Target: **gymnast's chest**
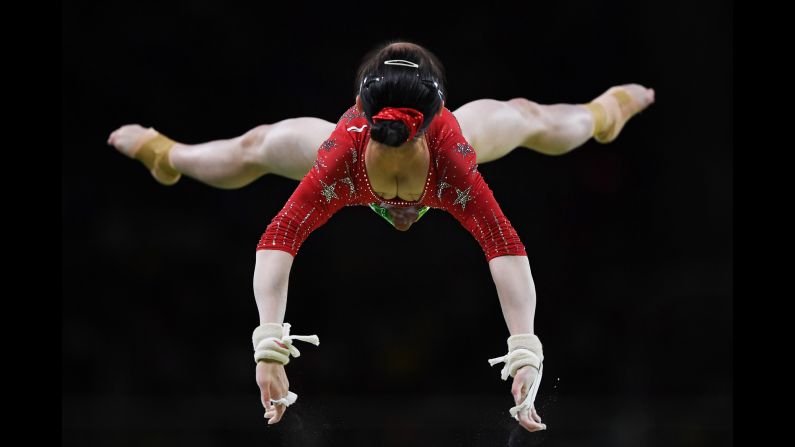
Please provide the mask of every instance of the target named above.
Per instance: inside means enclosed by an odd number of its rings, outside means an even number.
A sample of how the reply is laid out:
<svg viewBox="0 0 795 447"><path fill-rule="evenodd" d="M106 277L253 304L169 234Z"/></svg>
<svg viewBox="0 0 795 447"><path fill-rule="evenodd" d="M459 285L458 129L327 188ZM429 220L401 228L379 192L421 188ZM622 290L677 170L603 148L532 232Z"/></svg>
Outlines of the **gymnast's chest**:
<svg viewBox="0 0 795 447"><path fill-rule="evenodd" d="M369 186L376 197L381 199L388 200L418 201L422 198L430 179L431 155L427 152L422 158L398 170L392 169L386 169L379 167L377 162L364 157L365 182L369 181Z"/></svg>

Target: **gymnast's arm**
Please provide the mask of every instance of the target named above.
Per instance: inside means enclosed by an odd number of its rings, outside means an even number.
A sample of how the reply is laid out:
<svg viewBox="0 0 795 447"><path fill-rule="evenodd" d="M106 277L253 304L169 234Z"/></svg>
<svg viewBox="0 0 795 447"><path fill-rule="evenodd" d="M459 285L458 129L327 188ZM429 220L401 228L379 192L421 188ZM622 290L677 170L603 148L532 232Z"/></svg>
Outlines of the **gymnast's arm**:
<svg viewBox="0 0 795 447"><path fill-rule="evenodd" d="M254 291L256 303L259 313L260 326L266 323L283 323L287 297L287 284L293 257L290 253L276 250L257 250L254 277ZM280 363L272 360L262 359L256 363L255 377L260 393L261 402L266 411L265 416L268 420L268 425L277 423L281 420L286 410L286 406L270 404L271 399L278 399L288 395L289 383L284 366Z"/></svg>
<svg viewBox="0 0 795 447"><path fill-rule="evenodd" d="M492 192L477 170L473 170L466 181L459 186L448 188L455 190L447 197L451 204L448 209L479 243L485 255L498 295L508 330L511 335L534 333L534 320L536 301L535 287L526 251L517 233L497 203ZM453 204L459 196L458 191L464 191L464 202L467 196L473 197L467 203L465 209L460 203Z"/></svg>
<svg viewBox="0 0 795 447"><path fill-rule="evenodd" d="M511 336L508 341L510 350L512 337L516 348L518 340L536 340L534 328L536 293L525 248L510 222L502 212L490 189L477 170L475 151L460 133L453 128L447 135L440 151L442 158L444 178L440 179L440 200L442 207L453 215L479 243L486 257L497 291L504 318ZM518 407L525 399L533 386L537 387L540 370L525 364L515 370L511 392ZM531 407L530 411L522 410L517 413L519 423L530 432L546 429L535 409ZM542 359L542 355L538 346L537 358ZM448 184L448 188L441 188L441 184Z"/></svg>
<svg viewBox="0 0 795 447"><path fill-rule="evenodd" d="M527 256L506 255L493 258L488 263L491 274L496 287L502 311L506 324L511 335L520 334L534 333L534 321L536 302L536 291Z"/></svg>
<svg viewBox="0 0 795 447"><path fill-rule="evenodd" d="M498 294L507 326L511 335L534 333L533 320L535 311L536 293L525 248L515 230L501 209L492 192L477 169L476 156L474 150L460 133L453 130L445 140L441 149L444 177L439 181L449 186L441 189L441 205L456 218L479 243L486 257Z"/></svg>
<svg viewBox="0 0 795 447"><path fill-rule="evenodd" d="M293 262L294 256L287 252L279 250L257 250L256 255L253 286L255 299L258 310L260 324L271 323L283 323L286 309L289 273Z"/></svg>
<svg viewBox="0 0 795 447"><path fill-rule="evenodd" d="M253 283L255 299L259 314L260 326L267 323L283 324L286 308L289 276L293 260L301 246L311 232L323 225L335 213L347 203L346 186L339 178L345 172L342 166L352 155L346 151L350 146L345 130L338 128L320 147L314 167L307 173L286 203L268 225L257 246ZM271 398L282 398L287 396L289 385L283 364L263 359L256 364L256 380L261 392L261 399L270 424L279 422L285 412L286 406L269 404Z"/></svg>
<svg viewBox="0 0 795 447"><path fill-rule="evenodd" d="M285 313L289 275L293 259L310 233L326 223L331 216L348 203L349 195L346 183L340 180L347 174L345 163L350 163L352 155L348 150L351 144L346 129L338 127L319 149L315 164L305 176L282 208L268 225L257 246L254 280L254 292L261 323L283 323Z"/></svg>

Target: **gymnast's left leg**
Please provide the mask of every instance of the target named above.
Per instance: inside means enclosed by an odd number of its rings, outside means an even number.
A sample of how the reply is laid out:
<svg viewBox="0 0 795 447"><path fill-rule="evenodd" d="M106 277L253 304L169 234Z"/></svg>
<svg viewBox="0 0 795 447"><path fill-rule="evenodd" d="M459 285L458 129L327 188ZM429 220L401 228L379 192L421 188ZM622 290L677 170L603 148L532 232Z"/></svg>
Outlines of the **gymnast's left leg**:
<svg viewBox="0 0 795 447"><path fill-rule="evenodd" d="M487 99L473 101L464 105L453 112L459 122L464 136L475 149L478 163L487 163L503 157L518 147L525 147L549 155L559 155L564 154L582 145L592 137L602 143L608 143L616 138L627 121L654 102L654 91L637 84L628 84L611 88L588 104L565 104L543 105L519 97L506 101Z"/></svg>

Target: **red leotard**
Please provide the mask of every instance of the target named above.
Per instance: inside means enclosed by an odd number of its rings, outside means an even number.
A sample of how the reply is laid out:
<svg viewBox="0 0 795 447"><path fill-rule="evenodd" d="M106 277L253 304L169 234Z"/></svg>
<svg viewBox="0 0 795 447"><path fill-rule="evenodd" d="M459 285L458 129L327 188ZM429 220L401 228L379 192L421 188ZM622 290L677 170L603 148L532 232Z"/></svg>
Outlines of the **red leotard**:
<svg viewBox="0 0 795 447"><path fill-rule="evenodd" d="M445 210L453 215L475 238L481 246L488 261L498 256L511 255L526 256L525 248L509 221L503 214L490 189L477 169L475 151L462 136L459 124L452 113L446 107L440 116L435 117L425 134L431 158L425 189L418 201L391 200L383 199L372 191L365 169L364 154L370 138L369 125L364 116L353 106L343 114L331 136L321 145L314 165L302 180L284 206L267 227L257 246L257 250L270 249L285 251L295 256L310 233L324 224L335 213L344 206L361 205L384 202L399 206L427 206Z"/></svg>

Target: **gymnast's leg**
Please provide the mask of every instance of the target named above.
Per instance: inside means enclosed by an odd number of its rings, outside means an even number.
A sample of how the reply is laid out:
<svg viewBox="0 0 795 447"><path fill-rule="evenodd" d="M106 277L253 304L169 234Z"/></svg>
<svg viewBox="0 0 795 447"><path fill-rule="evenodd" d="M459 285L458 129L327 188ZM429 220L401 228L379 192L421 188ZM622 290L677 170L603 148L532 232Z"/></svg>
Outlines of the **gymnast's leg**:
<svg viewBox="0 0 795 447"><path fill-rule="evenodd" d="M269 173L300 181L311 168L320 145L334 129L334 124L318 118L302 117L259 126L239 137L192 145L172 142L152 129L134 125L124 125L110 135L108 143L127 156L141 160L159 182L169 185L177 182L182 173L214 187L229 189L240 188ZM635 83L612 88L587 105L562 104L541 105L523 98L501 101L490 99L477 100L464 105L454 112L465 136L475 149L478 164L498 160L517 147L525 147L550 155L563 154L581 145L593 136L599 142L610 142L616 137L627 120L654 102L654 92Z"/></svg>
<svg viewBox="0 0 795 447"><path fill-rule="evenodd" d="M156 180L167 185L176 183L183 174L214 187L232 189L243 187L265 174L274 174L299 181L311 168L321 144L333 131L335 124L318 118L301 117L258 126L238 137L196 144L173 143L153 129L134 124L120 127L109 136L108 143L127 156L141 161L149 168Z"/></svg>
<svg viewBox="0 0 795 447"><path fill-rule="evenodd" d="M617 137L623 126L630 118L654 102L654 91L636 83L613 87L588 104L567 104L541 105L523 98L517 98L506 101L487 99L473 101L464 105L453 112L459 122L465 137L475 149L478 163L485 163L499 159L518 147L526 147L548 155L561 155L578 147L593 137L599 142L608 143Z"/></svg>

